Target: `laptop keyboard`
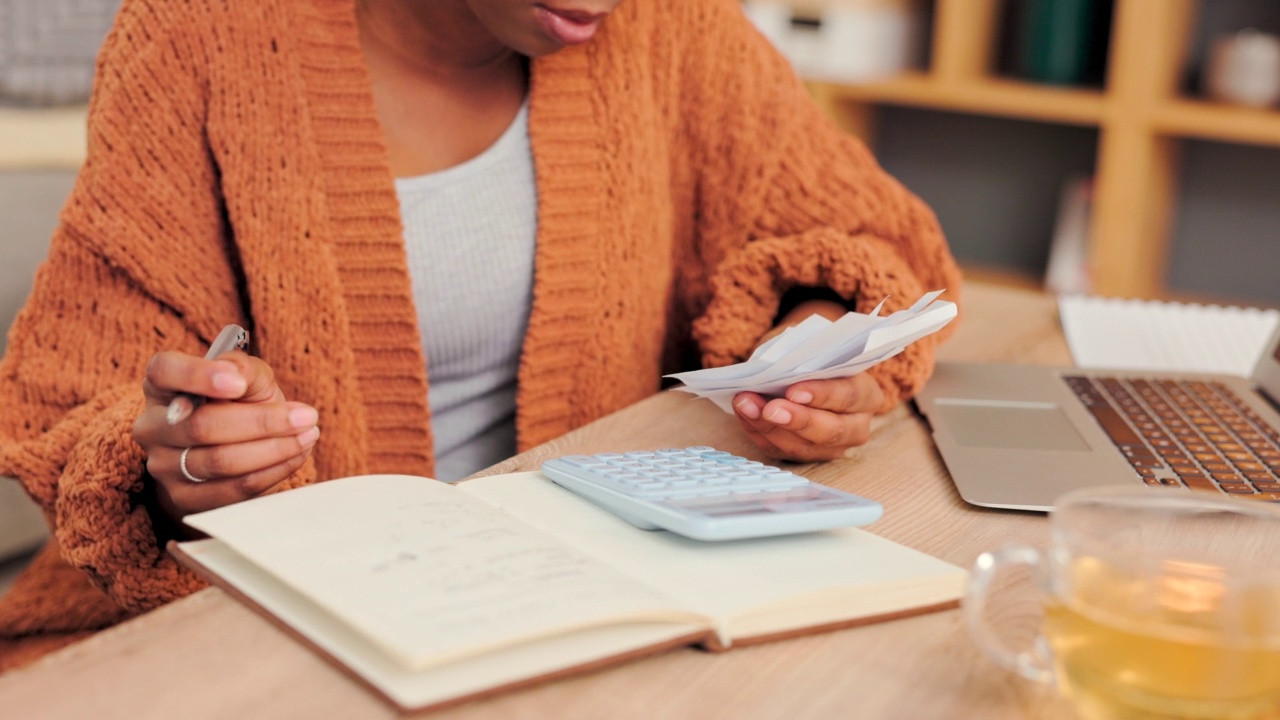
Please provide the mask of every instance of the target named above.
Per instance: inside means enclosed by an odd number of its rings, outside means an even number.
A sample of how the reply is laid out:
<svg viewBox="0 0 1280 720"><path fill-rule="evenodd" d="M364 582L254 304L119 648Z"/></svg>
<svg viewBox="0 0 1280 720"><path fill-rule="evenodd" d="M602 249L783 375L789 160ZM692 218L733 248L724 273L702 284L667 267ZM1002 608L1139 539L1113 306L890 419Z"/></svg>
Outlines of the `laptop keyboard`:
<svg viewBox="0 0 1280 720"><path fill-rule="evenodd" d="M1254 499L1280 502L1280 430L1268 424L1222 383L1210 381L1153 380L1111 377L1064 376L1067 383L1147 485L1184 486L1191 489L1220 491Z"/></svg>

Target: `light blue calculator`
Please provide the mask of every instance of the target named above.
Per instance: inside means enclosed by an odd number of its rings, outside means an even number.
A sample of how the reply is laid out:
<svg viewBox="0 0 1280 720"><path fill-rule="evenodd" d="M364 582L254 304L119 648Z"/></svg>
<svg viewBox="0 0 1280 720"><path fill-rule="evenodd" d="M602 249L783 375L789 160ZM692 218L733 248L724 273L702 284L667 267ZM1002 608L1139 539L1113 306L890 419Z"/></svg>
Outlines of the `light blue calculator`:
<svg viewBox="0 0 1280 720"><path fill-rule="evenodd" d="M698 540L731 540L799 533L867 524L880 518L884 508L875 501L812 482L793 473L704 445L685 448L566 456L545 461L540 471L554 482L590 500L642 529L663 529Z"/></svg>

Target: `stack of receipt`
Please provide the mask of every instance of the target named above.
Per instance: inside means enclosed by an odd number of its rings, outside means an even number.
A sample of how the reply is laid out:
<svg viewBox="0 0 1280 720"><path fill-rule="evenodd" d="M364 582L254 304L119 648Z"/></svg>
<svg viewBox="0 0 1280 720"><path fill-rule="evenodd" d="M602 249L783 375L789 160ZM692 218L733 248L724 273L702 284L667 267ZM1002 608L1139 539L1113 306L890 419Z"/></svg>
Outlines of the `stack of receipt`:
<svg viewBox="0 0 1280 720"><path fill-rule="evenodd" d="M751 391L767 397L781 396L790 385L803 380L845 377L860 373L896 355L912 342L939 330L957 316L955 303L937 299L944 290L924 294L911 308L879 317L884 300L869 314L850 312L834 322L815 315L788 329L758 347L748 360L739 364L669 375L685 384L677 389L709 399L726 412L732 413L732 399L738 392Z"/></svg>

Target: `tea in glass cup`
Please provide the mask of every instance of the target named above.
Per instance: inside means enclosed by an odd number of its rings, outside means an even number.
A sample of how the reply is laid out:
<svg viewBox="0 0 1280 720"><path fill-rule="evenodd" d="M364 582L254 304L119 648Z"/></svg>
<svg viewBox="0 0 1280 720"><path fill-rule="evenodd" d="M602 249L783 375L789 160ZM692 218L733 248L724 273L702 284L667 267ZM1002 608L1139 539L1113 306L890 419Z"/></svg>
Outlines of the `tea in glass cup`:
<svg viewBox="0 0 1280 720"><path fill-rule="evenodd" d="M1058 685L1085 717L1103 720L1173 718L1252 720L1280 718L1280 507L1208 493L1128 487L1080 490L1060 498L1051 514L1051 540L1046 551L1019 545L982 554L975 563L964 605L971 633L992 658L1032 679ZM1020 564L1033 568L1044 594L1043 633L1033 648L1017 653L998 640L985 611L991 583L999 569Z"/></svg>

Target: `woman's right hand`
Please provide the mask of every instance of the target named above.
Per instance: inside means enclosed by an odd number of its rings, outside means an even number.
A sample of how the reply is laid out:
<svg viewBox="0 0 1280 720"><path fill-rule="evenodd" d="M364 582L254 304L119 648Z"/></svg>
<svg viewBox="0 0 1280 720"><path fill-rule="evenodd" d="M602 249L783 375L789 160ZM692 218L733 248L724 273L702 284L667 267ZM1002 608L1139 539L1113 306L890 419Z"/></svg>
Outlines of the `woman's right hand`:
<svg viewBox="0 0 1280 720"><path fill-rule="evenodd" d="M133 437L146 453L146 469L152 479L159 509L178 524L185 515L235 503L264 493L293 474L311 452L319 436L317 410L305 404L287 401L274 379L274 373L263 360L238 351L226 353L213 360L170 351L154 354L147 367L143 388L147 404L133 427ZM180 392L208 398L184 420L172 425L167 421L167 405ZM201 482L194 482L182 473L183 452L187 473Z"/></svg>

